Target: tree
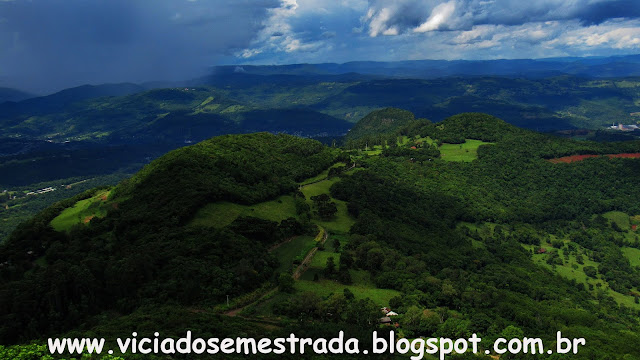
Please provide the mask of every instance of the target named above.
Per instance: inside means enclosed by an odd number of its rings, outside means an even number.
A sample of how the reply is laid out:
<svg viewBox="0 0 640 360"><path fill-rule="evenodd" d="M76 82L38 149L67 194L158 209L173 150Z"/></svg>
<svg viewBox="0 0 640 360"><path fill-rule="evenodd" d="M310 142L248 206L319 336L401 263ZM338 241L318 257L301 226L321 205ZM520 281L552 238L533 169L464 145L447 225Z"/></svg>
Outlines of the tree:
<svg viewBox="0 0 640 360"><path fill-rule="evenodd" d="M311 197L312 200L316 209L316 213L321 219L326 221L330 220L334 217L337 212L337 207L335 203L331 201L331 198L326 194L322 194L315 196Z"/></svg>
<svg viewBox="0 0 640 360"><path fill-rule="evenodd" d="M341 270L343 268L347 269L351 268L354 263L354 261L353 257L350 252L342 252L340 255L340 266Z"/></svg>
<svg viewBox="0 0 640 360"><path fill-rule="evenodd" d="M324 273L327 278L331 278L335 272L335 266L334 259L333 257L329 257L327 260L326 266L324 272Z"/></svg>
<svg viewBox="0 0 640 360"><path fill-rule="evenodd" d="M334 252L340 252L340 248L341 244L339 239L338 238L334 238L332 242L332 245L334 249Z"/></svg>
<svg viewBox="0 0 640 360"><path fill-rule="evenodd" d="M348 269L347 269L342 266L341 265L337 275L337 280L341 283L347 285L351 285L352 281L351 275Z"/></svg>
<svg viewBox="0 0 640 360"><path fill-rule="evenodd" d="M281 273L278 279L279 290L283 292L290 293L294 292L294 285L295 281L291 275L285 273Z"/></svg>
<svg viewBox="0 0 640 360"><path fill-rule="evenodd" d="M584 266L583 271L588 277L595 278L597 277L597 271L595 267L591 266Z"/></svg>
<svg viewBox="0 0 640 360"><path fill-rule="evenodd" d="M349 301L353 300L355 299L355 295L347 288L344 288L343 293L344 297Z"/></svg>

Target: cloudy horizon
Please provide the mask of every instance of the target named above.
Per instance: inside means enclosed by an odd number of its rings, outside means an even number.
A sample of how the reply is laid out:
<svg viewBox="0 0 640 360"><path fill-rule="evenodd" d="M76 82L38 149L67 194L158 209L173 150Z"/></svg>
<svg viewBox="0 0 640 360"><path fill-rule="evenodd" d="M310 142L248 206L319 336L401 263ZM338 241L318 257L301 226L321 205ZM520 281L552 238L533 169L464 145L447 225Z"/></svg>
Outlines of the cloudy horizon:
<svg viewBox="0 0 640 360"><path fill-rule="evenodd" d="M265 0L92 0L0 0L0 85L41 92L89 83L137 82L187 79L202 75L212 66L218 65L315 63L361 61L393 61L432 59L453 60L508 59L626 55L640 53L640 2L629 0L544 0L524 2L516 0Z"/></svg>

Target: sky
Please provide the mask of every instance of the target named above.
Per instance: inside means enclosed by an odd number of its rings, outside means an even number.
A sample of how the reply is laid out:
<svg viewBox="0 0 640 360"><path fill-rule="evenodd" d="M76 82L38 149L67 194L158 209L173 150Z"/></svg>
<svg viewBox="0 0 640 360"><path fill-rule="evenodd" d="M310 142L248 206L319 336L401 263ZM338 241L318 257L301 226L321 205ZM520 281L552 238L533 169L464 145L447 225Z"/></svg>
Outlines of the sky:
<svg viewBox="0 0 640 360"><path fill-rule="evenodd" d="M83 84L183 80L203 75L215 64L274 64L437 59L490 59L537 58L571 56L604 56L640 53L640 0L298 0L0 0L0 86L13 87L40 93Z"/></svg>

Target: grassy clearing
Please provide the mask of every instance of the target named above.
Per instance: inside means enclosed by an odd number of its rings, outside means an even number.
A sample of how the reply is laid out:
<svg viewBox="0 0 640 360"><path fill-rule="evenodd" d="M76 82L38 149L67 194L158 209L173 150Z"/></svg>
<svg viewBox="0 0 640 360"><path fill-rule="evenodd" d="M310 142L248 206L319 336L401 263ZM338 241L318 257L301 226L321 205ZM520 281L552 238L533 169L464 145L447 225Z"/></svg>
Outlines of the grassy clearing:
<svg viewBox="0 0 640 360"><path fill-rule="evenodd" d="M104 217L106 214L108 206L106 205L109 193L110 193L109 189L96 194L92 197L84 200L79 201L72 207L66 209L50 222L52 226L56 231L67 231L75 225L80 224L87 223L94 217Z"/></svg>
<svg viewBox="0 0 640 360"><path fill-rule="evenodd" d="M640 266L640 249L625 247L621 249L626 258L627 258L632 266Z"/></svg>
<svg viewBox="0 0 640 360"><path fill-rule="evenodd" d="M493 144L477 140L472 140L468 139L465 143L461 144L443 144L439 149L441 153L441 159L448 161L452 161L469 162L477 159L477 150L479 146L484 145Z"/></svg>
<svg viewBox="0 0 640 360"><path fill-rule="evenodd" d="M276 273L282 273L280 272L290 273L296 266L293 261L302 261L309 251L315 247L317 243L314 239L314 237L308 236L299 236L287 243L282 245L273 251L272 253L280 262L280 266L276 269Z"/></svg>
<svg viewBox="0 0 640 360"><path fill-rule="evenodd" d="M611 221L616 223L620 228L625 230L629 230L631 226L630 221L630 216L627 214L623 212L617 211L611 211L604 214L602 215L606 218Z"/></svg>
<svg viewBox="0 0 640 360"><path fill-rule="evenodd" d="M623 304L629 307L636 308L640 308L640 305L636 304L632 296L622 294L610 289L607 283L601 279L599 274L597 279L591 278L586 275L583 270L585 266L590 266L598 268L599 263L593 261L584 256L583 258L584 264L578 264L575 255L569 255L569 261L565 260L563 265L557 265L553 266L546 263L547 254L534 254L533 261L539 265L551 270L563 277L570 280L572 279L587 286L590 284L594 285L594 294L601 289L606 289L607 294L613 297L618 304ZM529 245L522 245L528 249L537 249L537 246ZM564 250L560 249L558 251L560 257L564 260ZM552 249L551 244L543 243L541 247ZM640 255L640 250L632 249L637 251Z"/></svg>
<svg viewBox="0 0 640 360"><path fill-rule="evenodd" d="M330 221L315 220L314 222L326 228L331 232L338 232L345 233L349 231L351 227L355 222L348 213L346 202L335 199L331 200L336 203L337 211L335 218ZM309 185L303 187L301 191L305 196L309 205L312 206L311 197L323 194L329 194L329 190L332 185L340 180L337 176L333 178L322 181Z"/></svg>
<svg viewBox="0 0 640 360"><path fill-rule="evenodd" d="M348 236L344 235L332 234L325 243L325 250L316 252L316 253L309 266L300 279L312 281L317 273L319 278L322 278L329 257L333 257L336 268L339 268L340 253L333 246L334 239L339 239L341 247L348 243ZM367 285L370 283L361 284L354 280L353 283L357 285Z"/></svg>
<svg viewBox="0 0 640 360"><path fill-rule="evenodd" d="M291 217L297 217L294 198L290 195L283 195L274 200L251 205L244 205L227 202L217 202L206 205L197 212L190 224L192 226L200 226L222 228L230 224L240 216L250 216L278 222ZM327 179L329 168L323 172L312 178L307 179L301 183L301 190L307 199L308 204L312 206L311 197L323 194L329 194L329 188L341 179L337 177ZM313 221L332 232L346 233L355 222L348 214L346 203L340 200L332 199L336 204L338 210L335 218L329 221L315 220ZM332 166L344 166L346 163L337 163Z"/></svg>
<svg viewBox="0 0 640 360"><path fill-rule="evenodd" d="M327 262L330 257L334 257L333 258L337 269L339 266L339 260L340 254L328 251L318 251L315 255L310 264L310 268L314 268L323 269L326 267Z"/></svg>
<svg viewBox="0 0 640 360"><path fill-rule="evenodd" d="M344 285L334 281L330 280L311 281L305 280L296 281L295 287L298 291L305 292L312 292L317 294L322 297L326 297L334 293L342 293L346 287L354 294L357 299L369 298L375 303L380 306L388 306L389 300L394 297L400 295L398 291L386 289L379 289L368 286L354 285Z"/></svg>
<svg viewBox="0 0 640 360"><path fill-rule="evenodd" d="M241 314L245 316L249 316L261 318L265 318L274 319L274 314L273 305L287 300L292 296L290 294L277 291L272 294L264 298L260 301L250 305L245 308L241 313Z"/></svg>
<svg viewBox="0 0 640 360"><path fill-rule="evenodd" d="M279 222L290 217L296 217L295 203L293 197L288 196L282 196L274 200L253 205L243 205L227 202L220 202L209 204L200 209L196 214L190 225L220 228L227 226L240 216L250 216Z"/></svg>
<svg viewBox="0 0 640 360"><path fill-rule="evenodd" d="M338 162L330 167L319 174L313 177L306 179L299 184L303 186L324 180L328 178L328 174L330 169L336 167L343 166L347 166L347 164L343 162Z"/></svg>

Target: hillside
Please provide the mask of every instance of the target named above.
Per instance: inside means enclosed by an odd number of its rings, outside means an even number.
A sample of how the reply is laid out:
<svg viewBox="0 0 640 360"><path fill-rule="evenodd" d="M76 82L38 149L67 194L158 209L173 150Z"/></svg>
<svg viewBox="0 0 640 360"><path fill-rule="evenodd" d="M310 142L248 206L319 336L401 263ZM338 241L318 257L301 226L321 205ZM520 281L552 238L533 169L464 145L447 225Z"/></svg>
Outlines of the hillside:
<svg viewBox="0 0 640 360"><path fill-rule="evenodd" d="M84 317L111 309L128 312L154 298L162 304L164 298L178 295L184 305L205 302L216 303L228 295L236 296L253 290L272 275L275 259L261 255L279 236L302 230L275 223L264 224L266 233L257 232L246 238L231 230L199 230L181 227L199 207L211 201L226 200L249 204L265 200L296 189L296 181L317 174L336 160L336 153L316 142L288 136L255 134L220 137L171 152L147 166L135 176L110 191L110 195L95 198L94 209L101 208L87 228L80 219L69 235L54 231L48 224L66 208L72 206L78 201L92 198L97 192L89 191L54 206L18 228L2 248L1 258L12 263L11 267L2 267L3 286L20 287L26 296L34 296L30 306L45 313L51 311L64 318L77 311ZM15 320L1 330L2 342L23 338L22 332L31 317L27 313L11 315L3 312L3 323L7 325L6 316L10 316ZM80 323L55 324L46 316L34 324L40 332L58 331ZM75 284L85 284L82 291L69 293L63 288ZM132 291L141 296L140 301L121 301L121 296L131 297ZM19 298L12 295L1 300L4 305L16 302ZM93 238L91 248L82 256L87 237ZM36 285L32 281L51 281L53 287ZM184 278L179 280L172 275L178 269L182 269ZM138 276L134 273L144 268L148 275ZM64 303L56 303L55 296L64 296ZM97 207L100 201L109 202L107 207ZM27 272L35 276L28 279L24 277ZM193 263L193 255L201 258ZM44 296L51 291L58 295ZM55 274L66 274L64 279ZM121 259L112 263L111 258Z"/></svg>
<svg viewBox="0 0 640 360"><path fill-rule="evenodd" d="M24 100L30 98L35 96L19 90L8 88L4 88L0 87L0 104L8 101L15 102Z"/></svg>
<svg viewBox="0 0 640 360"><path fill-rule="evenodd" d="M462 337L475 333L487 340L480 345L485 350L493 339L511 334L542 338L551 345L557 330L588 341L574 358L640 357L636 344L640 341L640 273L637 267L640 243L637 236L640 160L631 156L600 156L564 164L551 160L570 155L640 154L640 142L601 143L564 139L517 128L495 117L477 113L458 114L435 124L399 110L387 110L368 116L367 136L350 141L349 148L329 148L316 141L266 133L221 136L165 154L116 187L94 189L54 205L18 228L0 250L0 343L22 344L56 334L96 334L114 338L135 330L144 335L162 328L165 334L179 336L187 329L210 336L285 336L290 333L329 337L343 329L369 345L371 330L387 331L391 328L378 324L381 306L391 307L398 314L396 331L408 339L423 336ZM389 111L401 115L402 126L388 126Z"/></svg>
<svg viewBox="0 0 640 360"><path fill-rule="evenodd" d="M305 136L316 136L320 134L339 136L345 133L351 125L345 121L306 109L271 109L265 110L245 105L226 96L224 91L208 88L177 88L143 91L139 89L116 87L114 91L131 91L132 95L111 96L105 97L111 89L103 87L67 90L47 97L33 99L18 103L5 104L0 120L0 125L6 136L37 138L58 142L67 141L91 141L112 144L151 142L155 143L162 142L177 143L201 141L213 136L231 133L243 133L259 131L282 132L288 131Z"/></svg>
<svg viewBox="0 0 640 360"><path fill-rule="evenodd" d="M369 75L423 79L438 77L469 75L474 76L496 76L538 78L562 74L604 78L623 76L636 76L640 75L637 68L640 58L637 54L628 56L594 57L573 58L567 57L544 59L507 59L489 60L422 60L387 62L365 61L356 61L342 64L330 63L308 64L242 66L244 73L254 75L300 75L313 76L330 74L335 75L349 73L356 73ZM234 71L235 67L218 66L214 69L214 73L230 73Z"/></svg>
<svg viewBox="0 0 640 360"><path fill-rule="evenodd" d="M410 112L405 110L390 108L380 110L372 112L357 122L349 132L346 137L347 140L355 140L368 135L392 132L406 125L415 119L413 114Z"/></svg>
<svg viewBox="0 0 640 360"><path fill-rule="evenodd" d="M352 76L319 75L311 77L299 75L283 75L286 79L273 75L254 75L230 73L197 82L198 86L147 90L134 84L86 86L62 91L53 95L0 105L0 130L7 136L56 141L92 141L112 143L133 142L169 142L200 141L215 135L260 131L287 132L312 137L317 135L342 136L351 125L375 110L390 107L406 109L423 118L436 122L462 112L483 112L499 117L514 125L540 131L582 128L601 129L614 123L634 124L639 120L631 115L639 112L637 104L640 98L638 78L591 79L567 76L560 76L537 79L499 77L463 77L432 79L386 79Z"/></svg>

